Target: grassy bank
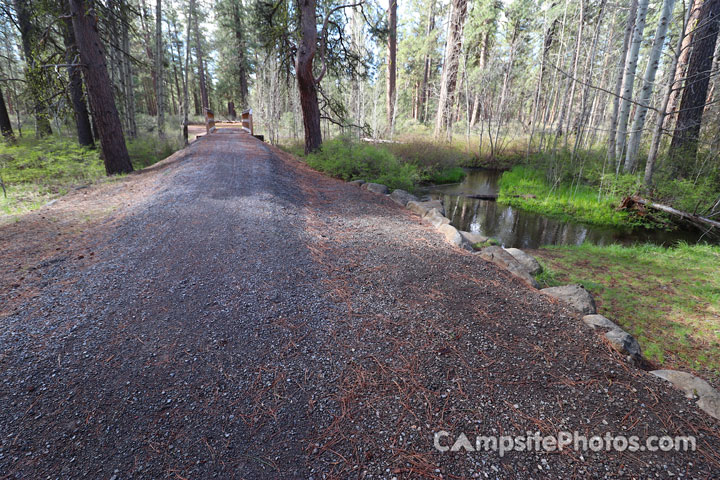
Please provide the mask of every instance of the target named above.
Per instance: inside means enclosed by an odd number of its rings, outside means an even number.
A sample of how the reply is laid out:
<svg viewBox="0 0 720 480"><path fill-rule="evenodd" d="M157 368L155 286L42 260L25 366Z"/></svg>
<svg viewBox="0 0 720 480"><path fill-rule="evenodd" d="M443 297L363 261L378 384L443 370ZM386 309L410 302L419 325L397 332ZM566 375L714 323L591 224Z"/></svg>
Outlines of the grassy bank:
<svg viewBox="0 0 720 480"><path fill-rule="evenodd" d="M72 139L54 136L39 140L27 135L11 144L0 141L0 176L6 188L6 195L0 194L0 215L9 215L20 214L38 208L52 199L67 193L70 189L97 181L105 176L105 171L99 150L81 147ZM128 150L134 167L138 169L151 165L171 154L182 146L180 140L170 139L161 142L155 137L148 136L129 141Z"/></svg>
<svg viewBox="0 0 720 480"><path fill-rule="evenodd" d="M576 247L563 246L543 248L533 252L547 269L538 280L545 286L570 283L581 283L596 297L599 312L619 324L638 339L647 358L668 368L690 368L720 381L720 247L716 246L682 244L672 248L666 248L648 245L629 247L584 245Z"/></svg>
<svg viewBox="0 0 720 480"><path fill-rule="evenodd" d="M555 183L551 185L542 172L526 166L517 166L502 174L500 182L500 189L498 201L516 207L566 220L572 220L600 226L631 227L643 225L643 221L626 212L616 210L624 192L608 193L600 196L597 188L585 185Z"/></svg>
<svg viewBox="0 0 720 480"><path fill-rule="evenodd" d="M418 184L428 183L437 184L460 182L465 176L464 170L452 161L446 161L446 157L438 156L435 162L431 162L431 156L423 149L412 150L415 154L405 144L402 156L392 152L399 144L393 146L359 142L345 138L338 138L324 142L321 151L305 156L301 145L284 146L285 150L304 159L309 166L334 177L349 181L360 179L370 182L385 184L391 189L399 188L412 192Z"/></svg>

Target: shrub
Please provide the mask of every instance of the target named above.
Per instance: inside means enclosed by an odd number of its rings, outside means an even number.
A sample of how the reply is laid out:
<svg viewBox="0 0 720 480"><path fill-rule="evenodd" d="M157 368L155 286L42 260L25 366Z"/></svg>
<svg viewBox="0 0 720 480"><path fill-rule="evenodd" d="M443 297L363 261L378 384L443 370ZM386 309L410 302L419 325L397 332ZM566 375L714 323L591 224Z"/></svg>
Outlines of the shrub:
<svg viewBox="0 0 720 480"><path fill-rule="evenodd" d="M384 148L369 144L355 143L345 137L324 142L321 150L306 157L307 164L315 169L347 181L362 179L366 181L385 184L391 189L400 188L410 191L414 190L414 185L420 178L417 167L411 164L401 163L391 152Z"/></svg>

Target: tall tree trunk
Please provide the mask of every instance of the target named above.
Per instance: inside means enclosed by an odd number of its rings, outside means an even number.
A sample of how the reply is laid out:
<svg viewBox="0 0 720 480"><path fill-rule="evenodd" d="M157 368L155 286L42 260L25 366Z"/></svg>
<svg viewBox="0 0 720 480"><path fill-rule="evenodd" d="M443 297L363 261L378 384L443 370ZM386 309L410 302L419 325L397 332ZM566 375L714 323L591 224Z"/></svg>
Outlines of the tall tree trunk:
<svg viewBox="0 0 720 480"><path fill-rule="evenodd" d="M4 98L3 94L0 88L0 134L7 139L13 139L14 135L11 122L9 117Z"/></svg>
<svg viewBox="0 0 720 480"><path fill-rule="evenodd" d="M172 58L175 88L178 106L175 107L176 113L181 113L183 97L182 90L180 86L180 80L183 74L182 65L182 56L176 20L173 19L172 27L173 31L173 43L175 46L175 51L171 48L170 50ZM181 65L180 71L180 75L178 75L178 65Z"/></svg>
<svg viewBox="0 0 720 480"><path fill-rule="evenodd" d="M649 0L639 0L635 25L630 49L625 67L621 102L618 117L618 126L616 135L615 148L616 171L618 171L625 148L627 129L629 118L640 47L642 42L648 7Z"/></svg>
<svg viewBox="0 0 720 480"><path fill-rule="evenodd" d="M690 16L685 29L677 65L674 73L673 84L668 102L667 109L668 115L665 116L663 128L669 129L671 120L674 117L673 112L675 111L685 78L687 68L689 60L698 19L703 1L701 0L693 2L693 6L688 8Z"/></svg>
<svg viewBox="0 0 720 480"><path fill-rule="evenodd" d="M300 30L301 36L296 56L296 72L305 133L305 153L310 153L318 150L322 144L322 135L320 121L320 112L317 93L317 84L313 72L313 62L317 49L316 4L316 0L299 0L300 8Z"/></svg>
<svg viewBox="0 0 720 480"><path fill-rule="evenodd" d="M662 103L657 113L657 118L648 156L645 167L643 184L648 191L652 184L652 178L654 173L656 161L665 122L665 119L668 115L670 98L674 89L676 74L678 70L678 64L683 54L682 47L686 39L685 35L690 27L690 22L697 10L694 7L694 0L690 0L682 28L678 40L672 64L668 71L668 83L666 85Z"/></svg>
<svg viewBox="0 0 720 480"><path fill-rule="evenodd" d="M86 146L94 146L94 141L82 83L82 73L79 64L79 58L76 58L78 54L71 19L66 17L64 20L62 29L64 44L66 51L65 60L68 65L68 70L69 82L68 87L71 99L75 120L78 139L78 144ZM69 5L66 0L65 7L69 12Z"/></svg>
<svg viewBox="0 0 720 480"><path fill-rule="evenodd" d="M635 169L640 143L647 113L653 89L655 78L659 65L660 59L668 28L672 16L675 0L664 0L663 3L652 47L650 52L637 107L636 107L626 153L624 168L625 173L632 173Z"/></svg>
<svg viewBox="0 0 720 480"><path fill-rule="evenodd" d="M452 6L445 51L438 106L436 118L434 135L436 139L447 138L451 135L452 115L451 109L454 104L454 96L459 66L459 57L462 45L462 37L467 8L467 0L452 0Z"/></svg>
<svg viewBox="0 0 720 480"><path fill-rule="evenodd" d="M156 26L155 57L155 69L157 77L156 87L157 107L157 123L158 135L161 139L165 137L164 96L164 67L163 63L164 55L164 49L162 31L162 0L156 0Z"/></svg>
<svg viewBox="0 0 720 480"><path fill-rule="evenodd" d="M33 102L34 114L36 122L36 136L39 138L52 134L52 132L47 104L43 99L45 81L43 73L37 64L38 60L35 55L34 50L36 46L35 44L38 40L38 33L36 27L33 23L32 13L30 10L31 3L24 0L14 0L17 23L20 30L22 46L26 64L26 78L29 92Z"/></svg>
<svg viewBox="0 0 720 480"><path fill-rule="evenodd" d="M548 15L546 10L543 23L544 36L543 41L543 49L542 53L539 73L534 97L532 106L532 110L530 120L531 125L530 126L531 130L527 145L526 154L526 158L529 157L536 126L537 115L540 103L540 98L544 76L546 68L546 62L548 54L553 42L553 30L555 25L555 21L549 28L547 25ZM475 114L473 110L473 118Z"/></svg>
<svg viewBox="0 0 720 480"><path fill-rule="evenodd" d="M85 76L93 114L102 148L105 168L108 175L131 172L133 168L130 161L118 113L113 96L113 91L106 65L104 48L98 32L96 20L97 16L93 9L88 9L84 0L69 0L73 26L76 40L81 59L85 69Z"/></svg>
<svg viewBox="0 0 720 480"><path fill-rule="evenodd" d="M477 123L480 111L480 95L475 93L471 112L470 126L473 127Z"/></svg>
<svg viewBox="0 0 720 480"><path fill-rule="evenodd" d="M146 98L148 113L151 117L157 115L157 99L156 95L157 91L157 74L154 51L153 53L150 26L147 17L149 13L145 0L140 0L140 17L142 32L142 38L144 45L146 54L151 65L150 70L152 82L152 90L150 91L146 89Z"/></svg>
<svg viewBox="0 0 720 480"><path fill-rule="evenodd" d="M200 95L202 103L203 115L209 107L209 103L206 80L202 45L199 30L199 21L196 13L194 17L195 20L194 27L196 56L198 72L198 76L200 91Z"/></svg>
<svg viewBox="0 0 720 480"><path fill-rule="evenodd" d="M183 136L185 145L188 144L189 97L189 81L190 59L190 38L195 4L195 0L189 0L188 11L186 19L187 26L186 35L184 67L183 86Z"/></svg>
<svg viewBox="0 0 720 480"><path fill-rule="evenodd" d="M121 66L122 72L125 107L124 109L125 113L127 129L126 134L132 139L137 137L137 128L135 112L136 105L135 102L135 91L133 81L133 74L132 65L129 56L130 49L129 28L128 6L125 0L121 0L119 6L121 14L121 32L123 51L120 56L122 64Z"/></svg>
<svg viewBox="0 0 720 480"><path fill-rule="evenodd" d="M585 0L580 0L580 15L577 34L575 51L573 57L573 62L572 79L570 83L570 92L567 97L567 104L562 107L565 112L564 122L567 130L570 130L570 121L574 104L574 99L578 75L578 66L580 58L580 52L584 30L585 16ZM562 128L558 129L558 135L563 135ZM565 146L567 149L567 136L564 137Z"/></svg>
<svg viewBox="0 0 720 480"><path fill-rule="evenodd" d="M248 107L248 93L249 95L248 85L246 59L246 50L244 27L241 14L242 0L237 0L233 5L234 27L237 46L238 76L240 100L240 108L244 109Z"/></svg>
<svg viewBox="0 0 720 480"><path fill-rule="evenodd" d="M632 0L631 3L626 26L622 52L620 52L615 86L608 138L608 147L607 158L615 160L616 150L617 131L620 105L625 68L629 52L629 48L637 14L638 0Z"/></svg>
<svg viewBox="0 0 720 480"><path fill-rule="evenodd" d="M689 164L696 156L699 136L703 113L706 103L711 70L717 37L720 24L720 0L705 0L701 9L697 30L694 36L693 48L688 66L686 84L683 92L676 124L670 148L670 156L674 161L676 174L682 178L689 174Z"/></svg>
<svg viewBox="0 0 720 480"><path fill-rule="evenodd" d="M388 132L391 132L393 129L395 101L396 93L396 64L397 42L397 0L389 0L388 17L388 28L389 30L387 48L387 88L386 93L387 115L387 124Z"/></svg>
<svg viewBox="0 0 720 480"><path fill-rule="evenodd" d="M432 57L429 51L427 51L424 56L423 65L423 75L421 84L419 89L418 108L418 118L421 123L425 123L427 120L427 107L429 95L428 91L432 65ZM435 28L435 1L431 0L430 7L428 13L426 29L426 39L430 37Z"/></svg>

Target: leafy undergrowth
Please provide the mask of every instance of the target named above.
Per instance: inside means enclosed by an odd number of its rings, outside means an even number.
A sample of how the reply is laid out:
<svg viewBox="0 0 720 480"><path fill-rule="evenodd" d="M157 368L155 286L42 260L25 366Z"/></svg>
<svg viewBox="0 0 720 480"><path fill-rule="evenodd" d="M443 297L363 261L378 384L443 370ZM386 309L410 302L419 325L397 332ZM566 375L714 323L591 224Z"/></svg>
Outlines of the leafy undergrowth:
<svg viewBox="0 0 720 480"><path fill-rule="evenodd" d="M0 141L0 176L6 188L6 195L0 194L0 215L16 215L35 209L79 186L90 184L105 177L105 169L98 150L79 146L74 140L57 136L53 136L40 140L27 136L11 144ZM149 136L136 139L128 142L128 149L132 163L136 169L152 165L182 147L180 140L172 137L160 142L156 137Z"/></svg>
<svg viewBox="0 0 720 480"><path fill-rule="evenodd" d="M500 189L498 201L522 209L551 216L565 220L571 220L599 226L632 227L641 226L641 221L633 215L626 212L617 210L617 206L620 202L620 196L605 195L599 198L597 190L589 186L552 185L548 184L543 173L537 170L522 166L516 166L511 170L504 172L500 180Z"/></svg>
<svg viewBox="0 0 720 480"><path fill-rule="evenodd" d="M459 182L467 175L462 168L441 162L430 164L397 156L387 146L359 142L342 137L324 142L320 151L305 156L301 145L296 144L284 147L286 151L304 159L308 165L317 170L347 181L360 179L370 182L385 184L391 189L398 188L413 192L416 185L422 183L442 184Z"/></svg>
<svg viewBox="0 0 720 480"><path fill-rule="evenodd" d="M630 247L585 245L579 246L558 246L542 248L534 252L547 270L536 279L544 286L572 283L581 283L593 294L598 304L598 311L620 325L638 339L646 357L658 364L672 368L688 368L704 374L710 379L720 382L720 246L680 244L671 248L648 245Z"/></svg>

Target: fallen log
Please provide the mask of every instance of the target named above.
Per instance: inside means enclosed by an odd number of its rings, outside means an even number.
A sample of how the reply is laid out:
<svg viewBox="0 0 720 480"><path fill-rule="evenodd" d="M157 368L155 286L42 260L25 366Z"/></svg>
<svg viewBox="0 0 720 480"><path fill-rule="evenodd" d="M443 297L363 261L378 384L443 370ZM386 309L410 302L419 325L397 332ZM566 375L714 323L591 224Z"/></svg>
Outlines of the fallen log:
<svg viewBox="0 0 720 480"><path fill-rule="evenodd" d="M471 195L466 195L466 198L476 199L483 200L497 200L498 196L497 194L469 194Z"/></svg>
<svg viewBox="0 0 720 480"><path fill-rule="evenodd" d="M483 200L497 200L499 194L469 194L464 196L467 198ZM537 196L530 194L523 194L521 195L513 195L510 197L514 198L535 199Z"/></svg>
<svg viewBox="0 0 720 480"><path fill-rule="evenodd" d="M712 228L720 228L720 222L701 216L681 211L666 205L659 204L635 195L624 198L619 207L620 210L629 209L636 209L643 213L647 207L648 208L665 212L680 218L699 227L708 226Z"/></svg>

